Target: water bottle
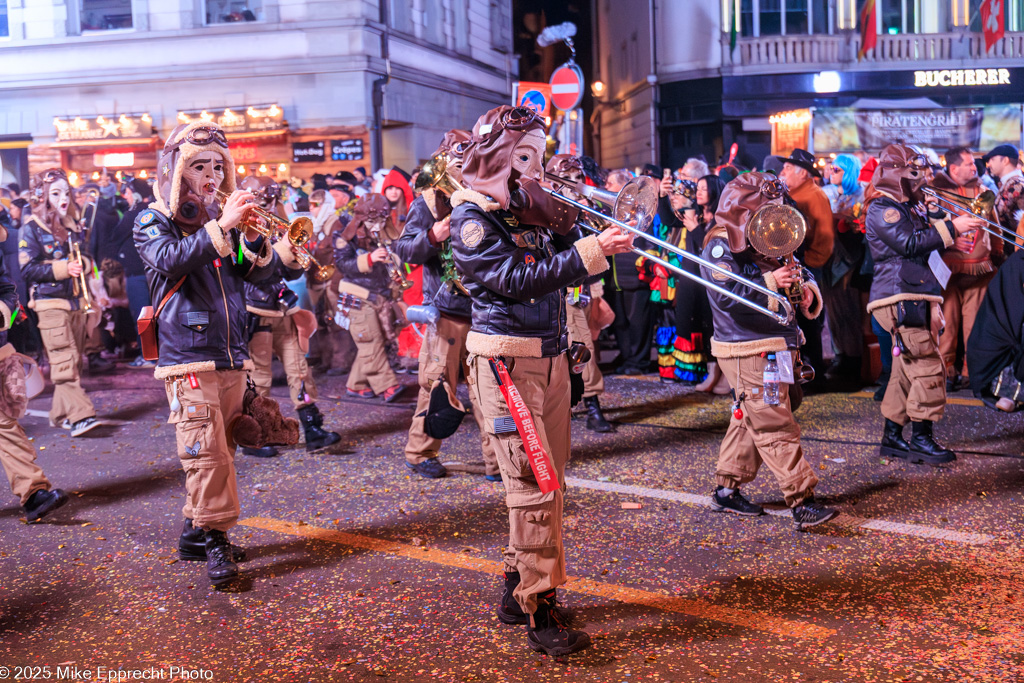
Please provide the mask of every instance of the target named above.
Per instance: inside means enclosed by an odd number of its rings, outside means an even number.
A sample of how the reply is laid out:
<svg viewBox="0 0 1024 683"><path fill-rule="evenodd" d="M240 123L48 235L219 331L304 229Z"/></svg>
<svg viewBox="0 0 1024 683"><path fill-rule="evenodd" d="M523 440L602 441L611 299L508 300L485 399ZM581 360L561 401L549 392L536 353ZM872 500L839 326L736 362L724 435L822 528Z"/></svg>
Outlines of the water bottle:
<svg viewBox="0 0 1024 683"><path fill-rule="evenodd" d="M780 373L778 364L774 353L769 353L767 357L767 362L763 374L763 400L764 404L774 406L780 403L779 395L780 389Z"/></svg>

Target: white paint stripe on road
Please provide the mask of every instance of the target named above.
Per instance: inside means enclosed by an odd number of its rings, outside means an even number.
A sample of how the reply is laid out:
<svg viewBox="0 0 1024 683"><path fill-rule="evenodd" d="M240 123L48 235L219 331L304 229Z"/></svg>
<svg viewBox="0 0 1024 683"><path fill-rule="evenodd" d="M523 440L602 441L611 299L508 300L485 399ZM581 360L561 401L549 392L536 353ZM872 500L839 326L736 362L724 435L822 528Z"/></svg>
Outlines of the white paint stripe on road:
<svg viewBox="0 0 1024 683"><path fill-rule="evenodd" d="M877 519L866 519L843 513L835 520L838 524L875 531L974 545L985 544L995 539L992 535L953 531L924 525L893 522ZM708 508L712 508L709 495L699 495L678 491L665 490L610 482L589 480L571 477L565 477L568 485L586 489L674 501ZM773 516L791 518L790 510L766 509L766 513Z"/></svg>

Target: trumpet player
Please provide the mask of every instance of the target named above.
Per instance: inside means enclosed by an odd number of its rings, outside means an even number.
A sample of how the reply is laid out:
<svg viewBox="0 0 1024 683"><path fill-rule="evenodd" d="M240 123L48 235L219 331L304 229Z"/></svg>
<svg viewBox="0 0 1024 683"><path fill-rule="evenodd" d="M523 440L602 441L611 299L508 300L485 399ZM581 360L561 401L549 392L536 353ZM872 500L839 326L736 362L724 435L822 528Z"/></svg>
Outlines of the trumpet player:
<svg viewBox="0 0 1024 683"><path fill-rule="evenodd" d="M90 317L87 310L89 298L88 280L93 264L81 253L85 236L78 218L78 210L71 198L71 188L63 169L53 168L33 176L30 183L31 216L24 222L19 238L19 265L30 294L29 307L37 312L39 330L50 365L50 378L54 385L54 395L49 416L52 425L70 429L72 437L78 437L100 426L95 409L81 384L82 358Z"/></svg>
<svg viewBox="0 0 1024 683"><path fill-rule="evenodd" d="M168 422L175 425L177 450L185 476L186 497L183 509L185 521L178 544L182 559L207 561L207 576L215 588L232 584L238 577L237 562L245 561L244 551L230 544L226 533L236 524L240 512L232 425L242 417L247 374L255 368L248 351L248 314L245 307L244 281L258 282L276 273L280 263L268 240L250 225L241 225L254 197L248 192L235 190L235 167L224 131L212 123L196 122L177 126L168 137L157 163L156 203L137 217L134 230L135 245L145 266L157 326L156 343L159 357L154 376L163 381L171 413ZM217 199L226 196L222 207Z"/></svg>
<svg viewBox="0 0 1024 683"><path fill-rule="evenodd" d="M272 358L275 353L280 358L285 370L291 399L304 430L306 451L322 449L340 441L340 435L322 429L323 415L316 406L317 388L305 356L308 351L309 339L317 327L316 316L298 306L298 296L287 286L286 280L293 280L303 275L304 269L296 258L293 247L287 236L281 236L273 247L281 262L276 275L258 283L245 282L246 307L252 318L252 333L249 344L249 354L255 366L251 377L262 396L269 396L272 380ZM250 176L242 180L239 187L255 195L257 205L286 222L278 210L279 185L270 178ZM264 446L259 448L242 447L243 454L258 457L272 457L279 454L275 446Z"/></svg>
<svg viewBox="0 0 1024 683"><path fill-rule="evenodd" d="M965 214L952 219L932 203L926 203L927 217L920 215L917 210L925 195L927 160L912 148L897 143L884 148L866 193L866 237L875 265L867 310L881 326L893 335L893 359L891 375L880 409L885 421L880 451L883 456L936 465L955 461L955 453L937 443L933 436L933 423L943 416L946 397L945 368L938 345L945 323L942 312L942 287L929 264L929 256L937 250L954 246L957 236L979 228L984 224L979 218ZM912 436L909 442L903 438L903 429L908 421L912 423Z"/></svg>
<svg viewBox="0 0 1024 683"><path fill-rule="evenodd" d="M763 508L741 495L741 486L755 479L762 463L766 464L778 481L798 528L818 525L835 517L839 512L816 501L813 493L818 480L801 449L799 428L792 414L792 402L797 400L793 371L802 335L795 319L783 324L751 310L716 291L708 289L715 331L710 347L733 391L735 403L728 429L720 447L715 489L711 501L714 510L748 516L763 515ZM821 295L810 274L797 263L790 265L760 255L751 247L747 231L756 210L768 205L781 203L784 185L770 174L753 172L739 176L724 187L714 225L704 238L703 259L776 292L789 289L800 276L803 294L799 309L808 319L821 315ZM704 278L771 309L779 305L740 282L701 265ZM765 370L770 355L777 360L781 377L776 390L765 386Z"/></svg>
<svg viewBox="0 0 1024 683"><path fill-rule="evenodd" d="M357 354L347 381L347 396L371 398L380 395L386 403L396 401L403 389L388 361L386 346L395 342L400 311L394 296L401 278L400 265L384 245L382 240L399 238L390 217L391 207L384 195L372 193L359 198L353 209L353 217L341 236L341 247L335 251L335 263L342 277L339 287L338 314L336 319L342 327L347 327L356 344Z"/></svg>
<svg viewBox="0 0 1024 683"><path fill-rule="evenodd" d="M395 252L404 262L423 265L423 304L438 309L439 315L436 327L422 344L418 361L419 395L405 450L407 465L414 473L426 478L442 478L448 473L437 457L442 441L428 434L425 426L432 390L437 382L444 380L449 402L458 410L464 409L455 392L461 372L468 377L466 338L470 328L471 302L455 271L446 271L442 259L450 258L450 188L463 186L460 168L462 147L470 138L469 132L456 129L447 132L433 158L446 157L445 178L433 178L434 186L425 186L421 194L412 202L402 235L394 244ZM501 481L494 447L483 422L482 412L478 405L473 414L479 426L486 478L491 481Z"/></svg>

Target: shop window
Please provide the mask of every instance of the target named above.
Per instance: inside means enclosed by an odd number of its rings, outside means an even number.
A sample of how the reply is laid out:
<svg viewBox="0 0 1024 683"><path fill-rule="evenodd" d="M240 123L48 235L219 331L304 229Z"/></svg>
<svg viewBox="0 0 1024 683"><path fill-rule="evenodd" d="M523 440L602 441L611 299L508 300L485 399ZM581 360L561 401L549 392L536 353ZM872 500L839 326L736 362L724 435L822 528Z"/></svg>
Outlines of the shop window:
<svg viewBox="0 0 1024 683"><path fill-rule="evenodd" d="M0 0L0 38L5 38L9 37L8 15L7 0Z"/></svg>
<svg viewBox="0 0 1024 683"><path fill-rule="evenodd" d="M207 25L241 22L261 21L265 20L263 0L206 0L205 8L206 20Z"/></svg>
<svg viewBox="0 0 1024 683"><path fill-rule="evenodd" d="M133 26L131 0L81 0L80 9L80 29L82 33L90 31L105 31L131 29Z"/></svg>

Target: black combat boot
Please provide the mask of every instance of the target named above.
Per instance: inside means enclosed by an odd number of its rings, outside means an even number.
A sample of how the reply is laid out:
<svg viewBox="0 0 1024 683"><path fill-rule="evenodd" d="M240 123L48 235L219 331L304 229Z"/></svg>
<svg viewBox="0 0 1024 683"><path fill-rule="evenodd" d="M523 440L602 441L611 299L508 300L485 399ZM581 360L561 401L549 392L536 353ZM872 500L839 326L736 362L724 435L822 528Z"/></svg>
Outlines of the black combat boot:
<svg viewBox="0 0 1024 683"><path fill-rule="evenodd" d="M315 404L309 404L297 409L300 422L305 431L306 451L315 451L333 445L341 440L340 434L329 432L322 429L323 421L323 416L318 409Z"/></svg>
<svg viewBox="0 0 1024 683"><path fill-rule="evenodd" d="M925 420L912 422L912 437L909 443L909 458L912 463L924 463L935 465L956 461L956 456L954 452L936 443L933 438L933 422Z"/></svg>
<svg viewBox="0 0 1024 683"><path fill-rule="evenodd" d="M601 433L615 432L615 427L605 419L597 396L583 397L583 402L587 411L586 429Z"/></svg>
<svg viewBox="0 0 1024 683"><path fill-rule="evenodd" d="M179 558L184 561L207 561L205 534L201 528L194 527L192 520L186 518L179 539ZM231 543L232 557L236 563L246 562L247 558L245 549Z"/></svg>
<svg viewBox="0 0 1024 683"><path fill-rule="evenodd" d="M207 557L207 569L208 577L213 585L218 588L228 585L238 578L238 567L233 558L229 541L225 532L214 530L205 531L205 546Z"/></svg>
<svg viewBox="0 0 1024 683"><path fill-rule="evenodd" d="M28 499L23 507L26 514L26 521L30 524L37 522L50 513L59 508L68 502L68 495L61 489L43 490L41 489L34 492Z"/></svg>
<svg viewBox="0 0 1024 683"><path fill-rule="evenodd" d="M254 457L266 458L278 456L279 452L277 448L273 446L265 446L260 448L246 447L241 447L242 454Z"/></svg>
<svg viewBox="0 0 1024 683"><path fill-rule="evenodd" d="M588 647L591 643L590 637L585 631L571 629L564 621L557 608L554 590L537 597L537 610L532 616L533 624L528 626L528 645L535 651L544 653L551 656L564 656Z"/></svg>
<svg viewBox="0 0 1024 683"><path fill-rule="evenodd" d="M497 616L502 623L513 625L522 625L529 624L529 615L524 612L514 596L515 589L519 586L521 579L519 572L504 571L504 583L500 603L497 610ZM554 608L563 624L570 625L575 620L572 611L557 603L557 596L553 590L554 599Z"/></svg>
<svg viewBox="0 0 1024 683"><path fill-rule="evenodd" d="M886 418L882 441L880 447L880 455L887 457L905 459L909 458L910 454L910 446L907 441L903 438L903 427L894 421Z"/></svg>

